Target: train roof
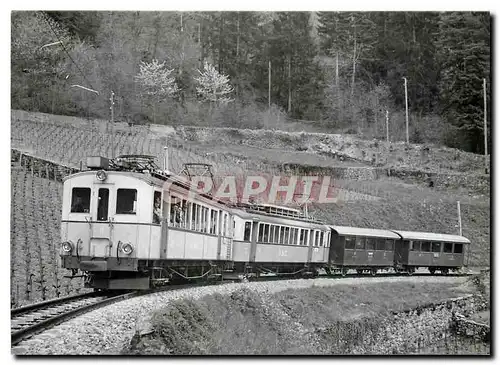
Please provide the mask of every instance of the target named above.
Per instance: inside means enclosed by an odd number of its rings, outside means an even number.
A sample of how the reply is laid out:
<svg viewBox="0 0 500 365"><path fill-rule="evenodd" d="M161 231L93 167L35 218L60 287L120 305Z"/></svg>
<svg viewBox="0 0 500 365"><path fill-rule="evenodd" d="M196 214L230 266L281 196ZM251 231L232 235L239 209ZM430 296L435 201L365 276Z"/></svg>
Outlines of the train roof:
<svg viewBox="0 0 500 365"><path fill-rule="evenodd" d="M258 211L249 210L245 210L238 207L233 207L232 210L233 214L243 219L252 220L256 219L263 223L272 223L277 224L290 225L294 222L300 225L308 224L314 228L326 228L327 226L323 222L312 219L311 218L303 217L279 216L279 215L270 214Z"/></svg>
<svg viewBox="0 0 500 365"><path fill-rule="evenodd" d="M414 240L440 241L445 242L453 242L471 244L470 240L462 236L456 235L444 234L424 232L402 231L392 231L400 235L403 239Z"/></svg>
<svg viewBox="0 0 500 365"><path fill-rule="evenodd" d="M340 235L350 235L370 237L374 237L396 239L401 239L398 235L392 231L386 230L376 229L362 228L346 226L336 226L330 225L329 227L334 230Z"/></svg>

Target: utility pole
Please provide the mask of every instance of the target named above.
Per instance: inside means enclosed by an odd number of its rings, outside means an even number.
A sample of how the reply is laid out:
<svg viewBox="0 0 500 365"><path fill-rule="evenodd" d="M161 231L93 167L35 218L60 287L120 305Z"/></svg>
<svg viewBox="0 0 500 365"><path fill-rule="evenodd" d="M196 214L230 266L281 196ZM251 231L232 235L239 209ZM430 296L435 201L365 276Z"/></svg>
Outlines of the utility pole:
<svg viewBox="0 0 500 365"><path fill-rule="evenodd" d="M162 148L164 148L164 159L163 168L164 172L168 172L169 166L168 161L169 163L168 146L166 145Z"/></svg>
<svg viewBox="0 0 500 365"><path fill-rule="evenodd" d="M269 78L268 85L269 83L268 90L268 108L270 113L271 101L271 60L269 60L269 64L268 71Z"/></svg>
<svg viewBox="0 0 500 365"><path fill-rule="evenodd" d="M390 111L386 110L386 135L387 143L389 143L389 112Z"/></svg>
<svg viewBox="0 0 500 365"><path fill-rule="evenodd" d="M405 82L405 96L406 114L406 143L409 144L409 135L408 110L408 105L407 86L407 81L406 77L403 77L403 78Z"/></svg>
<svg viewBox="0 0 500 365"><path fill-rule="evenodd" d="M458 218L459 224L459 235L462 236L462 227L461 216L460 201L457 201Z"/></svg>
<svg viewBox="0 0 500 365"><path fill-rule="evenodd" d="M485 173L488 174L488 161L487 154L488 156L487 137L487 101L486 84L486 80L484 77L483 82L483 89L484 109L484 145L485 165Z"/></svg>
<svg viewBox="0 0 500 365"><path fill-rule="evenodd" d="M110 102L111 120L110 118L111 130L111 143L112 151L111 149L112 157L113 159L114 157L114 147L115 149L114 142L114 132L112 126L113 128L114 118L114 93L115 92L111 91Z"/></svg>

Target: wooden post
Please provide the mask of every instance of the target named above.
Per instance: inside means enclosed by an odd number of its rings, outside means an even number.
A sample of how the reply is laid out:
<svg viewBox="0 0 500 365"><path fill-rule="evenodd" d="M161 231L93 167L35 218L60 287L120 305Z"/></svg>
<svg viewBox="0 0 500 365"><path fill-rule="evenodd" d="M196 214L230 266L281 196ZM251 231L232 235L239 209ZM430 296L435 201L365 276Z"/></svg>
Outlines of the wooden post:
<svg viewBox="0 0 500 365"><path fill-rule="evenodd" d="M457 201L458 218L459 224L459 235L462 236L462 227L461 216L460 201Z"/></svg>
<svg viewBox="0 0 500 365"><path fill-rule="evenodd" d="M484 147L485 167L485 173L488 174L488 159L487 154L488 156L487 137L487 103L486 84L486 80L484 77L483 82L483 89L484 109Z"/></svg>

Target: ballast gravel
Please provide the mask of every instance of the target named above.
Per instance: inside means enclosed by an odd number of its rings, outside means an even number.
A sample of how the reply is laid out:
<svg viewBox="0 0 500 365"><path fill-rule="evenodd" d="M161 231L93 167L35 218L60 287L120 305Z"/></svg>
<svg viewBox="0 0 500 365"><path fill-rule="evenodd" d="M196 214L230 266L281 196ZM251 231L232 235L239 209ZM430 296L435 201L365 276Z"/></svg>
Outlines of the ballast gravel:
<svg viewBox="0 0 500 365"><path fill-rule="evenodd" d="M302 289L312 287L332 287L338 285L351 285L372 283L395 282L442 283L459 284L465 282L466 278L462 277L431 277L387 277L330 279L326 278L287 280L260 282L234 283L181 289L173 289L167 291L150 294L123 301L89 312L55 327L19 344L12 348L12 353L20 355L119 355L125 344L130 341L136 331L144 328L149 321L149 317L154 311L167 305L170 301L187 298L197 299L207 295L218 293L223 295L230 294L236 290L244 288L270 294L289 289Z"/></svg>

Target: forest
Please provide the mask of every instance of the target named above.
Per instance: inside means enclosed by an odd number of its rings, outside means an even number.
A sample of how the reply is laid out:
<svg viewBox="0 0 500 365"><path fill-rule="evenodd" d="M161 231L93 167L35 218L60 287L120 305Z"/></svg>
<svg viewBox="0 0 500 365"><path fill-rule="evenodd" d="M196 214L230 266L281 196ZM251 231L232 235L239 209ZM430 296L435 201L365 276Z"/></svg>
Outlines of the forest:
<svg viewBox="0 0 500 365"><path fill-rule="evenodd" d="M241 128L273 127L273 122L310 121L333 133L354 133L366 138L386 139L386 121L390 119L389 137L391 141L405 141L406 99L408 104L409 138L412 143L435 143L477 153L484 153L484 130L485 104L489 132L491 120L490 94L491 90L491 14L486 12L152 12L16 11L11 13L11 108L140 124L223 126ZM491 138L488 131L488 150L491 150ZM407 100L405 96L405 78L407 85Z"/></svg>

